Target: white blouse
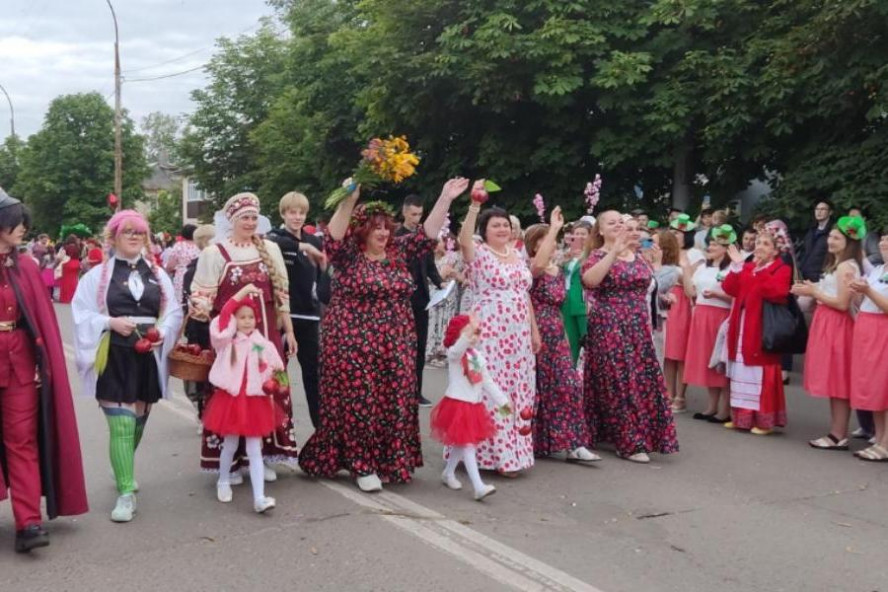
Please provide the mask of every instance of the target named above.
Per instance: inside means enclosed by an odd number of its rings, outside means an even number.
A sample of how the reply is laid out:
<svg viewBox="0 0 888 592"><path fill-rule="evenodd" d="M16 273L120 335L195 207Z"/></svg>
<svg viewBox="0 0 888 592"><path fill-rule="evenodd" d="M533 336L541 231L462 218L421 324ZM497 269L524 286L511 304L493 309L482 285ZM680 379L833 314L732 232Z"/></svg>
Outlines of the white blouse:
<svg viewBox="0 0 888 592"><path fill-rule="evenodd" d="M727 309L731 309L731 303L718 298L707 298L702 295L705 290L722 291L721 282L728 273L728 269L722 270L715 266L708 267L703 265L694 272L693 281L696 293L696 304L700 304Z"/></svg>
<svg viewBox="0 0 888 592"><path fill-rule="evenodd" d="M884 298L888 298L888 266L884 265L880 265L872 270L867 277L867 281L870 287ZM860 312L879 314L885 314L885 312L881 309L868 297L864 297L862 304L860 308Z"/></svg>
<svg viewBox="0 0 888 592"><path fill-rule="evenodd" d="M213 300L222 280L222 276L226 262L216 243L205 248L200 254L192 283L192 292ZM234 263L249 263L262 259L256 245L237 246L228 239L224 239L221 243ZM264 240L265 247L273 265L278 274L287 282L288 275L282 254L278 245L272 241ZM278 298L278 309L282 312L289 312L289 297Z"/></svg>

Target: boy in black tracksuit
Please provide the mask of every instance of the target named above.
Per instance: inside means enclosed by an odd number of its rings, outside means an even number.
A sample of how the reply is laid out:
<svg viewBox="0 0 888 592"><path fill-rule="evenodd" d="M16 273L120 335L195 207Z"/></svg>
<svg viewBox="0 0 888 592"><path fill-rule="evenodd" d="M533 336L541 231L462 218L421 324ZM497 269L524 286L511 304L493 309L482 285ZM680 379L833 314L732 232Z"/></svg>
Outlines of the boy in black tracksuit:
<svg viewBox="0 0 888 592"><path fill-rule="evenodd" d="M303 231L309 207L307 198L300 193L290 192L282 197L279 208L285 227L273 229L266 238L279 244L288 273L290 300L290 313L298 346L297 359L299 363L311 421L314 427L319 426L319 331L321 303L318 297L318 282L325 279L327 263L321 239Z"/></svg>

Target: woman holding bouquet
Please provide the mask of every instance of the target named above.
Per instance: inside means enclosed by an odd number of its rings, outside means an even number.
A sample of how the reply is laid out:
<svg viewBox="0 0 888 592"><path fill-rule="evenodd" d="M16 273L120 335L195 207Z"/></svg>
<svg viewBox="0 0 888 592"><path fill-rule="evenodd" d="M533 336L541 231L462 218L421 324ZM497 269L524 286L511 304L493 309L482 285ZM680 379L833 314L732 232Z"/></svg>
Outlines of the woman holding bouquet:
<svg viewBox="0 0 888 592"><path fill-rule="evenodd" d="M320 425L303 449L299 464L308 475L333 478L340 469L348 470L356 479L358 487L365 492L381 491L383 482L405 483L410 481L415 468L422 466L418 413L415 396L415 332L410 300L414 285L409 269L409 262L432 252L450 205L469 186L466 179L456 178L448 181L423 226L424 231L395 237L393 212L384 202L372 202L355 207L361 191L359 185L339 204L328 226L328 240L325 246L330 263L336 270L333 280L331 300L322 322L322 343L320 389Z"/></svg>

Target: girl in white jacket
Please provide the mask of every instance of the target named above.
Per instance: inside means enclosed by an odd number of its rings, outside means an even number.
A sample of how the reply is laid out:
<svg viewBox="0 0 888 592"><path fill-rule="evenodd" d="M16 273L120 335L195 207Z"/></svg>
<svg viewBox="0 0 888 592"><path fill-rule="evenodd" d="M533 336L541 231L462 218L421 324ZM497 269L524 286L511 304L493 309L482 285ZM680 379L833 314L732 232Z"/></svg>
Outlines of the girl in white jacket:
<svg viewBox="0 0 888 592"><path fill-rule="evenodd" d="M431 414L432 435L450 448L446 467L442 475L442 482L448 487L455 490L461 489L462 485L454 474L458 464L462 461L474 488L474 498L479 501L495 492L495 486L482 483L477 463L475 445L496 435L496 428L490 414L482 400L482 391L486 391L496 403L500 414L507 415L511 413L508 399L491 377L486 367L486 362L482 354L473 347L479 338L480 326L477 320L469 315L459 315L451 319L446 331L443 344L447 351L449 382L444 398L436 405Z"/></svg>
<svg viewBox="0 0 888 592"><path fill-rule="evenodd" d="M264 472L261 444L262 438L274 431L275 415L272 390L279 387L276 381L271 380L274 374L283 370L285 366L273 344L256 329L256 319L261 305L255 295L262 293L251 284L245 287L224 305L220 313L210 324L210 338L217 355L208 379L216 388L207 405L203 423L209 431L224 435L217 486L217 499L224 503L232 501L230 468L241 437L245 438L247 456L249 460L255 512L261 513L275 506L275 499L264 495Z"/></svg>

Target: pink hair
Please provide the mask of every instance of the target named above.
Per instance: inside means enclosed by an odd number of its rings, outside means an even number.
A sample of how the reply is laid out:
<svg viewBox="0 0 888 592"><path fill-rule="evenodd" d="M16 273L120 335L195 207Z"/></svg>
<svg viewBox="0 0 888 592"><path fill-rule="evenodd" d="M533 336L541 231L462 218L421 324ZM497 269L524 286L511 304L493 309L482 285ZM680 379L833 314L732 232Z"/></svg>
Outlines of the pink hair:
<svg viewBox="0 0 888 592"><path fill-rule="evenodd" d="M105 232L105 237L107 241L113 241L121 231L128 226L138 232L143 232L147 235L150 231L148 222L140 212L133 210L121 210L113 215L106 225Z"/></svg>

